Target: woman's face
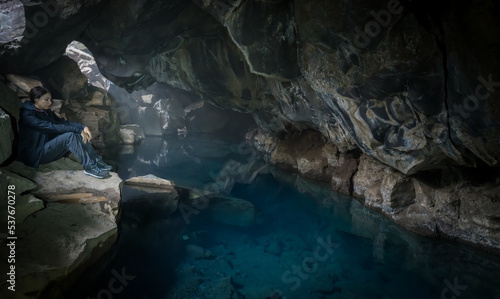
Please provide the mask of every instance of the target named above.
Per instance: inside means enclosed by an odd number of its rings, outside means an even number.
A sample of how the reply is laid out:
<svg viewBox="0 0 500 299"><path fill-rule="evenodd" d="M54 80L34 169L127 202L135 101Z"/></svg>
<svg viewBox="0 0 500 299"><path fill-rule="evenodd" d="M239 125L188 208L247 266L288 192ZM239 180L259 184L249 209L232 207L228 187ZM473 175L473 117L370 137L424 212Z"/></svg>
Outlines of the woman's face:
<svg viewBox="0 0 500 299"><path fill-rule="evenodd" d="M40 97L35 99L35 107L37 107L39 109L49 109L52 103L51 98L52 98L50 93L47 93Z"/></svg>

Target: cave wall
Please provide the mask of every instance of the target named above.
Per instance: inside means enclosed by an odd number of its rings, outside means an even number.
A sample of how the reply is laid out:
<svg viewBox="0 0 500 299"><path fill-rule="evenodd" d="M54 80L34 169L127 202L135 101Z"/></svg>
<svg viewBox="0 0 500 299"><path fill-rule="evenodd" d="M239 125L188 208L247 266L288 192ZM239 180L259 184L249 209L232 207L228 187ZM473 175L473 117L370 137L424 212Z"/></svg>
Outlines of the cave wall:
<svg viewBox="0 0 500 299"><path fill-rule="evenodd" d="M68 43L75 39L85 44L92 53L102 74L119 86L131 92L145 90L156 83L188 94L197 100L176 109L185 116L200 102L252 115L261 130L262 143L256 145L269 149L270 162L294 169L309 177L330 181L333 189L363 198L367 206L379 209L400 223L412 223L409 228L431 234L445 233L471 242L497 229L497 200L486 193L497 185L500 123L499 99L500 67L497 51L500 41L499 4L490 0L459 1L361 0L319 1L292 0L137 1L133 0L57 1L40 2L16 0L0 4L0 20L7 25L0 28L0 74L41 75L43 80L51 81L44 68L58 62ZM471 178L463 174L473 167L493 176L484 179L485 190L468 191L473 200L464 195ZM444 184L420 180L431 171L439 183L454 167L460 167L459 183ZM479 242L486 246L500 248L500 235L496 234ZM383 171L384 180L373 179L373 172ZM465 221L460 229L455 228L456 221ZM308 154L299 157L302 146ZM467 219L477 221L471 228ZM200 126L208 121L201 119Z"/></svg>
<svg viewBox="0 0 500 299"><path fill-rule="evenodd" d="M131 90L144 88L153 82L158 82L194 93L217 106L252 113L263 130L278 132L312 128L319 131L337 146L346 150L356 148L401 172L409 174L450 165L495 166L499 157L498 136L500 126L496 77L500 78L498 59L494 50L498 45L498 22L494 14L499 6L490 1L419 2L399 1L228 1L158 2L112 1L86 29L80 38L94 54L104 74L119 84Z"/></svg>

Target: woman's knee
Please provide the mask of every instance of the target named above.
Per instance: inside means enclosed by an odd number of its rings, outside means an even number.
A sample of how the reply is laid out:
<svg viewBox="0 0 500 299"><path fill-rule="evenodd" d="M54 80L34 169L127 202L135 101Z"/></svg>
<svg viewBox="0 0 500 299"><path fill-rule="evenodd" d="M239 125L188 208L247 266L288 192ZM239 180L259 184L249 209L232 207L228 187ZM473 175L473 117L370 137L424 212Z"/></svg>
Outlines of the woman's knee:
<svg viewBox="0 0 500 299"><path fill-rule="evenodd" d="M68 132L63 134L64 135L66 135L67 140L70 142L77 142L82 140L81 135L77 133L71 132Z"/></svg>

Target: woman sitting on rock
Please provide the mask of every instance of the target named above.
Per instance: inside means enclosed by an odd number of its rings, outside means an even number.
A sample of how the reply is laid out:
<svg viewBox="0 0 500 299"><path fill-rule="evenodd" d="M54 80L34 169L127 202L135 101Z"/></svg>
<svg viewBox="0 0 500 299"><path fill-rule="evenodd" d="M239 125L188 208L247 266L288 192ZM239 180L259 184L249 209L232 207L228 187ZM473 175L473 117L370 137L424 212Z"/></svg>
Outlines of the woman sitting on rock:
<svg viewBox="0 0 500 299"><path fill-rule="evenodd" d="M90 142L92 136L88 127L84 125L68 121L56 116L54 112L48 108L52 104L50 91L44 87L38 86L31 89L30 94L30 101L25 101L20 111L19 130L18 160L31 167L38 168L39 164L45 164L59 159L65 156L69 152L73 153L82 164L85 174L98 178L104 178L108 176L112 167L103 162L102 158L98 155Z"/></svg>

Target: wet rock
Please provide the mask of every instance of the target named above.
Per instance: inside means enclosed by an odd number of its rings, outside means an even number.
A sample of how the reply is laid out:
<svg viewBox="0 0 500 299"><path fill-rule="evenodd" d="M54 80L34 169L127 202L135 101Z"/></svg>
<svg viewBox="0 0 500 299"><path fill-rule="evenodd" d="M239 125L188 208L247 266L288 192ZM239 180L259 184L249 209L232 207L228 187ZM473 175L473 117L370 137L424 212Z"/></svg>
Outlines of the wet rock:
<svg viewBox="0 0 500 299"><path fill-rule="evenodd" d="M150 174L145 176L135 177L127 179L124 183L131 186L147 188L151 190L158 190L155 192L160 192L177 193L172 182L155 176Z"/></svg>
<svg viewBox="0 0 500 299"><path fill-rule="evenodd" d="M328 175L325 170L328 166L328 161L323 154L322 149L325 143L321 135L317 132L310 130L306 130L288 138L280 141L271 154L270 162L272 163L285 168L295 169L305 176L311 178L321 180L328 180Z"/></svg>
<svg viewBox="0 0 500 299"><path fill-rule="evenodd" d="M135 124L130 124L126 125L122 125L120 131L122 142L124 144L131 145L129 144L134 144L138 143L145 138L145 136L144 132L140 126Z"/></svg>
<svg viewBox="0 0 500 299"><path fill-rule="evenodd" d="M382 185L383 175L374 175L377 174L382 174L389 168L374 159L366 155L361 155L358 170L353 178L353 196L364 199L366 205L373 208L380 209L382 208L383 197L380 190Z"/></svg>
<svg viewBox="0 0 500 299"><path fill-rule="evenodd" d="M437 236L437 231L435 213L433 210L421 205L417 204L412 204L405 209L401 212L392 216L395 222L401 226L409 230L417 233L421 235L432 236Z"/></svg>
<svg viewBox="0 0 500 299"><path fill-rule="evenodd" d="M208 210L212 219L217 222L232 225L246 227L255 224L255 213L256 213L254 205L251 202L241 199L229 197L218 197L210 200L210 204Z"/></svg>

